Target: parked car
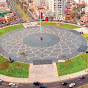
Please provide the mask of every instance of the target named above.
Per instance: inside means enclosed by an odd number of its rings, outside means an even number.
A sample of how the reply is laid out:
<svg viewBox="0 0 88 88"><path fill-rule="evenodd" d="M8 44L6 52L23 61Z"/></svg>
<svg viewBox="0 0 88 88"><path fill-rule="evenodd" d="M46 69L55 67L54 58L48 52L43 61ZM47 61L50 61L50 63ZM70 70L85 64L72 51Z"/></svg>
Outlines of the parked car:
<svg viewBox="0 0 88 88"><path fill-rule="evenodd" d="M80 79L84 79L85 77L86 76L81 76Z"/></svg>
<svg viewBox="0 0 88 88"><path fill-rule="evenodd" d="M16 84L14 83L9 83L9 86L14 87L16 87Z"/></svg>
<svg viewBox="0 0 88 88"><path fill-rule="evenodd" d="M60 83L63 85L67 85L68 83L64 81L65 82Z"/></svg>
<svg viewBox="0 0 88 88"><path fill-rule="evenodd" d="M71 83L70 85L69 83L69 87L71 88L75 86L75 83Z"/></svg>
<svg viewBox="0 0 88 88"><path fill-rule="evenodd" d="M48 88L44 85L41 85L40 88Z"/></svg>
<svg viewBox="0 0 88 88"><path fill-rule="evenodd" d="M83 27L86 27L86 25L83 25Z"/></svg>
<svg viewBox="0 0 88 88"><path fill-rule="evenodd" d="M10 62L11 63L15 61L11 59L11 58L10 56L8 62Z"/></svg>
<svg viewBox="0 0 88 88"><path fill-rule="evenodd" d="M0 84L2 84L3 80L0 79Z"/></svg>
<svg viewBox="0 0 88 88"><path fill-rule="evenodd" d="M32 83L34 84L33 85L37 86L41 85L41 83L37 81Z"/></svg>

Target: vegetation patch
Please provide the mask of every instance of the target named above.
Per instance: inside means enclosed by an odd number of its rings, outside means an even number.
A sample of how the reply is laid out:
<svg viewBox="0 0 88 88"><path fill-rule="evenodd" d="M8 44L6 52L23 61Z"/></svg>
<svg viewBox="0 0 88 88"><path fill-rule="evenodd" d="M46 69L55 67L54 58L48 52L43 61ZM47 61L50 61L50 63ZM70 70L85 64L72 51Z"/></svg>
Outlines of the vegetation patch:
<svg viewBox="0 0 88 88"><path fill-rule="evenodd" d="M60 23L50 22L42 22L41 25L44 26L53 26L66 28L70 29L81 28L79 26L68 24L64 23ZM39 23L38 23L39 25L41 24Z"/></svg>
<svg viewBox="0 0 88 88"><path fill-rule="evenodd" d="M27 55L27 53L26 52L23 52L19 54L23 56L26 57Z"/></svg>
<svg viewBox="0 0 88 88"><path fill-rule="evenodd" d="M19 25L15 25L4 28L0 29L0 34L1 32L0 37L5 34L9 32L17 29L23 28L25 27L21 24L17 24Z"/></svg>
<svg viewBox="0 0 88 88"><path fill-rule="evenodd" d="M78 88L88 88L88 84L86 85L85 85L81 87Z"/></svg>
<svg viewBox="0 0 88 88"><path fill-rule="evenodd" d="M28 78L29 70L29 64L16 62L10 63L8 61L8 59L7 59L2 56L0 56L0 74L12 77L24 78ZM5 61L4 62L4 60L5 60Z"/></svg>
<svg viewBox="0 0 88 88"><path fill-rule="evenodd" d="M86 38L88 41L88 34L83 34Z"/></svg>
<svg viewBox="0 0 88 88"><path fill-rule="evenodd" d="M58 62L56 63L58 72L59 77L60 75L64 75L73 73L78 72L84 70L88 68L88 54L84 53L83 53L78 56L74 58L66 60L65 62Z"/></svg>

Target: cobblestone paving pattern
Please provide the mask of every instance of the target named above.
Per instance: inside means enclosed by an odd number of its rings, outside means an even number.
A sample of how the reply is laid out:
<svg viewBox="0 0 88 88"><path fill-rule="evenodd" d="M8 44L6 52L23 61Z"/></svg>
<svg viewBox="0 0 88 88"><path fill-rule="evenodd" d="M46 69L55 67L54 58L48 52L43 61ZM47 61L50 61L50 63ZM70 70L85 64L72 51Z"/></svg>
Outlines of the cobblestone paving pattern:
<svg viewBox="0 0 88 88"><path fill-rule="evenodd" d="M48 59L52 59L52 61L65 60L69 58L75 57L77 55L83 52L87 49L87 41L84 36L77 32L78 31L71 30L64 28L56 27L52 27L42 26L42 28L43 36L46 37L46 40L37 40L37 38L39 38L40 34L40 31L39 27L33 27L17 30L10 32L0 38L0 43L1 41L0 47L2 47L4 51L5 52L1 52L2 55L8 58L8 57L12 57L14 60L23 62L24 60L28 63L33 62L33 60L39 60ZM40 46L42 45L38 42L40 41L44 41L43 44L45 46ZM25 39L29 36L29 41ZM23 55L20 53L23 53L27 55ZM44 36L44 34L46 35L48 36ZM36 38L35 40L35 36L36 34ZM52 37L55 36L54 38ZM47 44L48 46L45 45ZM48 37L48 41L47 39Z"/></svg>

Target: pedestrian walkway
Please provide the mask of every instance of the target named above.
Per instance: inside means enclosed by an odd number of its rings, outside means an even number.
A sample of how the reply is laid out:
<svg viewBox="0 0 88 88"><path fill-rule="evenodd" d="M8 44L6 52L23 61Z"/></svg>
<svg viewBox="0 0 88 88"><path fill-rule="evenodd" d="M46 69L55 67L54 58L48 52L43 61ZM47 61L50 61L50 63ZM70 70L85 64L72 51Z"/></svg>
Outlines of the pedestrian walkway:
<svg viewBox="0 0 88 88"><path fill-rule="evenodd" d="M38 26L37 22L26 22L28 23L23 23L24 27L25 28L26 28L34 26Z"/></svg>
<svg viewBox="0 0 88 88"><path fill-rule="evenodd" d="M83 28L72 29L75 30L79 32L83 32L83 34L88 34L88 28L86 27L81 27Z"/></svg>
<svg viewBox="0 0 88 88"><path fill-rule="evenodd" d="M55 62L52 64L38 65L36 65L30 64L29 77L29 79L34 80L32 81L36 81L49 82L49 81L52 82L58 80L58 74L56 64Z"/></svg>

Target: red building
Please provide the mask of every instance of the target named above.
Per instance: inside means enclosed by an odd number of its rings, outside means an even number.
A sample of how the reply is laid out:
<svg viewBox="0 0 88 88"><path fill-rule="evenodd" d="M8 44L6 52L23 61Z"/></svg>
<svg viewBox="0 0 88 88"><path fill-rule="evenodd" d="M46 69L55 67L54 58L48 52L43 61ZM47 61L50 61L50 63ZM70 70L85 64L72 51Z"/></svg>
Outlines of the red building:
<svg viewBox="0 0 88 88"><path fill-rule="evenodd" d="M6 23L6 21L4 17L0 17L0 24L2 24Z"/></svg>
<svg viewBox="0 0 88 88"><path fill-rule="evenodd" d="M80 18L80 21L84 23L84 24L88 24L88 14L85 14L84 16Z"/></svg>

